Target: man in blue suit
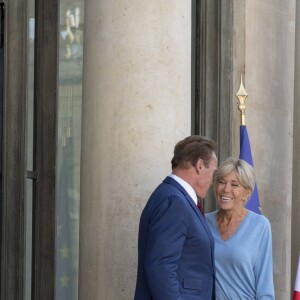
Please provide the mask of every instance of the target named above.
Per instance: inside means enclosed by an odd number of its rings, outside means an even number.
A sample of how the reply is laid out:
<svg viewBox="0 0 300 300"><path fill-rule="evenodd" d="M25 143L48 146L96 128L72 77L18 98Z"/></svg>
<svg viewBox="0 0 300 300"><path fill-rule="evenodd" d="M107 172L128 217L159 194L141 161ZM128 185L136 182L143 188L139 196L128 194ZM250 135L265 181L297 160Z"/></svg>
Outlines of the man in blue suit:
<svg viewBox="0 0 300 300"><path fill-rule="evenodd" d="M186 138L176 144L172 161L172 173L158 186L149 199L141 215L139 228L138 247L138 269L135 296L134 300L208 300L215 299L214 292L214 241L206 222L202 207L197 207L197 199L204 199L213 179L213 175L217 167L216 146L214 141L204 137L194 135Z"/></svg>

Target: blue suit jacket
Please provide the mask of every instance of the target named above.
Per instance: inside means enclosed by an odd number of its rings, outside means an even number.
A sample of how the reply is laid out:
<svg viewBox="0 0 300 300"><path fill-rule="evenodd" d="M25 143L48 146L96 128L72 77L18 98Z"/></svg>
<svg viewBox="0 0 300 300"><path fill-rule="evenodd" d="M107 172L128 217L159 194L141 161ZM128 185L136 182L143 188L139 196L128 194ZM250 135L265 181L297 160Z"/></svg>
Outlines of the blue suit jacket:
<svg viewBox="0 0 300 300"><path fill-rule="evenodd" d="M194 202L182 186L176 182L173 178L167 177L157 188L150 197L141 215L139 231L138 252L138 267L137 280L134 300L206 300L215 299L214 292L214 241L205 219Z"/></svg>

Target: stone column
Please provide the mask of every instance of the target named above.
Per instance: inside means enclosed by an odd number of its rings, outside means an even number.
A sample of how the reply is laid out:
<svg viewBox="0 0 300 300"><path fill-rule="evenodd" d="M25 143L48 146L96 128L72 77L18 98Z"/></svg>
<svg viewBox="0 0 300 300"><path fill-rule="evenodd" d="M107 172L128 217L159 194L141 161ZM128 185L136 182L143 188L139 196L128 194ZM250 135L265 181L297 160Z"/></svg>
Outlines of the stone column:
<svg viewBox="0 0 300 300"><path fill-rule="evenodd" d="M249 95L246 101L246 123L250 139L254 164L257 176L257 182L262 212L270 221L272 226L273 240L274 279L276 299L283 300L290 298L291 269L291 224L293 177L293 136L294 92L295 36L295 0L281 1L264 0L266 1L255 0L246 2L245 13L245 69L245 86ZM233 104L236 110L236 98ZM235 28L239 28L239 24L235 24ZM236 41L240 38L236 34ZM234 124L235 128L240 124Z"/></svg>
<svg viewBox="0 0 300 300"><path fill-rule="evenodd" d="M300 4L298 0L296 3L296 15L295 38L295 78L294 83L295 83L294 106L294 112L293 149L293 188L292 193L293 197L292 210L292 261L291 286L291 290L293 291L295 282L296 273L297 269L300 249L300 237L299 233L300 223L300 179L300 159L299 155L300 143L300 121L299 117L300 113L300 88L299 84L300 78L300 52L299 54L300 46Z"/></svg>
<svg viewBox="0 0 300 300"><path fill-rule="evenodd" d="M135 286L137 255L137 233L140 214L151 192L171 170L170 162L174 145L178 140L190 134L191 124L191 1L173 1L157 0L149 1L131 0L88 0L85 5L85 36L83 100L82 148L81 187L80 234L79 299L120 300L132 299Z"/></svg>

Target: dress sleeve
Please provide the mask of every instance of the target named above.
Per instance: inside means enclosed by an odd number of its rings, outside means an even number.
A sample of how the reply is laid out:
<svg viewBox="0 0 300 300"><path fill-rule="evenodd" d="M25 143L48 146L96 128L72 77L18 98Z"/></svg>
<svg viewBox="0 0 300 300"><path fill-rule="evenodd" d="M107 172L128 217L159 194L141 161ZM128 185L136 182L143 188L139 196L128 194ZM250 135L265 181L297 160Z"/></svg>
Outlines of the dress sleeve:
<svg viewBox="0 0 300 300"><path fill-rule="evenodd" d="M261 232L261 236L260 243L257 256L254 270L256 282L256 300L274 300L275 298L274 294L273 273L273 269L272 246L272 238L271 227L269 222L266 218L263 230Z"/></svg>

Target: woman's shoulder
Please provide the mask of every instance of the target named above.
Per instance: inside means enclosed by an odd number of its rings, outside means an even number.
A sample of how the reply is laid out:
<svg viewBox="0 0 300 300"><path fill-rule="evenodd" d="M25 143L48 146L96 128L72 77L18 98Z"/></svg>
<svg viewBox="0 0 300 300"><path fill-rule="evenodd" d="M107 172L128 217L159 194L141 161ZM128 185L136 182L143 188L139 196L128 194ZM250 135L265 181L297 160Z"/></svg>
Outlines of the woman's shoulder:
<svg viewBox="0 0 300 300"><path fill-rule="evenodd" d="M217 213L219 211L215 210L217 211L214 211L204 214L208 217L214 217Z"/></svg>
<svg viewBox="0 0 300 300"><path fill-rule="evenodd" d="M249 218L253 224L264 226L268 226L269 228L270 224L270 223L267 217L263 215L260 215L254 212L249 210L248 213L249 214Z"/></svg>
<svg viewBox="0 0 300 300"><path fill-rule="evenodd" d="M206 213L205 216L207 220L208 221L212 222L216 219L216 215L218 211L214 211L212 212Z"/></svg>

